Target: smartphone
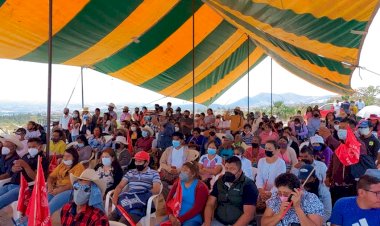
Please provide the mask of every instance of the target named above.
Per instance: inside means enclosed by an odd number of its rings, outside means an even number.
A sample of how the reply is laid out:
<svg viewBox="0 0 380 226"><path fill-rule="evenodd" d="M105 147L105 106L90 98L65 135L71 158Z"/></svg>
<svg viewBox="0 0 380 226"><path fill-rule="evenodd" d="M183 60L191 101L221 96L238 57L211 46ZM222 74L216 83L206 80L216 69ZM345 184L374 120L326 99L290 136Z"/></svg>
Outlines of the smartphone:
<svg viewBox="0 0 380 226"><path fill-rule="evenodd" d="M288 200L286 201L291 202L291 200L293 196L293 194L291 194L288 198Z"/></svg>

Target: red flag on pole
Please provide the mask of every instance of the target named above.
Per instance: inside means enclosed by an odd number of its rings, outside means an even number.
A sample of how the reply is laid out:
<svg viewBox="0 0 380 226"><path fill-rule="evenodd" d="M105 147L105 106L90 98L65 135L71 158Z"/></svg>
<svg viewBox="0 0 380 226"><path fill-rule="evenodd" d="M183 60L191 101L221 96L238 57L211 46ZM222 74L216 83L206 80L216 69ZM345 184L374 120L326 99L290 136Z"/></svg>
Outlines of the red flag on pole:
<svg viewBox="0 0 380 226"><path fill-rule="evenodd" d="M133 147L132 142L129 131L127 131L127 136L128 150L132 155L133 153Z"/></svg>
<svg viewBox="0 0 380 226"><path fill-rule="evenodd" d="M130 224L132 226L136 226L136 224L133 220L132 218L127 212L121 205L118 205L116 206L117 208L126 219Z"/></svg>
<svg viewBox="0 0 380 226"><path fill-rule="evenodd" d="M21 176L20 181L20 188L18 200L17 211L18 211L23 215L25 215L29 201L31 196L31 192L28 186L28 184L25 178L21 172L20 171Z"/></svg>
<svg viewBox="0 0 380 226"><path fill-rule="evenodd" d="M49 173L51 173L58 165L57 156L56 158L56 154L55 152L51 160L49 167Z"/></svg>
<svg viewBox="0 0 380 226"><path fill-rule="evenodd" d="M35 182L32 194L28 206L27 214L28 218L28 226L52 226L49 210L47 192L42 164L42 157L38 157L37 176L36 174Z"/></svg>
<svg viewBox="0 0 380 226"><path fill-rule="evenodd" d="M352 131L350 127L347 127L347 135L345 143L340 144L336 150L335 151L336 154L341 163L345 166L347 166L355 164L359 162L360 152L360 148L361 144L357 139Z"/></svg>

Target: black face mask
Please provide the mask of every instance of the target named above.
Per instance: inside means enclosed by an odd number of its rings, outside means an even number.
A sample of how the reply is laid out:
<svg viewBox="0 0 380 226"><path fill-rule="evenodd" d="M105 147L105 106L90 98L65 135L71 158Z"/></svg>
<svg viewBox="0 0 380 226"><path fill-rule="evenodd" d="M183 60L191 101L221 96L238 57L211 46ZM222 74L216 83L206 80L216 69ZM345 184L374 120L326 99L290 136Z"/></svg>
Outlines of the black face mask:
<svg viewBox="0 0 380 226"><path fill-rule="evenodd" d="M226 172L224 175L224 181L230 183L234 182L236 179L236 178L235 174L234 174L230 172Z"/></svg>
<svg viewBox="0 0 380 226"><path fill-rule="evenodd" d="M119 150L121 146L120 145L120 144L116 143L115 146L116 151L118 148Z"/></svg>
<svg viewBox="0 0 380 226"><path fill-rule="evenodd" d="M315 118L319 117L319 114L314 114L314 117L317 117Z"/></svg>
<svg viewBox="0 0 380 226"><path fill-rule="evenodd" d="M302 161L306 164L312 164L312 161L307 159L303 159L300 161Z"/></svg>
<svg viewBox="0 0 380 226"><path fill-rule="evenodd" d="M265 155L268 157L273 157L273 155L274 155L272 151L265 150Z"/></svg>
<svg viewBox="0 0 380 226"><path fill-rule="evenodd" d="M258 148L259 146L259 144L257 143L252 143L252 148Z"/></svg>
<svg viewBox="0 0 380 226"><path fill-rule="evenodd" d="M211 136L215 136L217 134L214 132L210 132L209 135Z"/></svg>
<svg viewBox="0 0 380 226"><path fill-rule="evenodd" d="M136 165L136 169L141 172L142 171L145 169L145 164L141 165Z"/></svg>
<svg viewBox="0 0 380 226"><path fill-rule="evenodd" d="M189 116L188 115L184 115L184 118L189 118Z"/></svg>

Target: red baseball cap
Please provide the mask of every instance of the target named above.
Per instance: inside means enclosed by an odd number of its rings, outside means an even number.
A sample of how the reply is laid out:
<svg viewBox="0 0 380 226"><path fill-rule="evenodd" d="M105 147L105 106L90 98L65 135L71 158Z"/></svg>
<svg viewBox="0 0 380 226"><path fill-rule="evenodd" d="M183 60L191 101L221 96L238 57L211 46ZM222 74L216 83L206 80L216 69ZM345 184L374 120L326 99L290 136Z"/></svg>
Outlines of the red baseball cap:
<svg viewBox="0 0 380 226"><path fill-rule="evenodd" d="M150 157L149 153L148 153L144 151L140 151L136 153L134 157L135 160L144 161L148 161L149 163Z"/></svg>

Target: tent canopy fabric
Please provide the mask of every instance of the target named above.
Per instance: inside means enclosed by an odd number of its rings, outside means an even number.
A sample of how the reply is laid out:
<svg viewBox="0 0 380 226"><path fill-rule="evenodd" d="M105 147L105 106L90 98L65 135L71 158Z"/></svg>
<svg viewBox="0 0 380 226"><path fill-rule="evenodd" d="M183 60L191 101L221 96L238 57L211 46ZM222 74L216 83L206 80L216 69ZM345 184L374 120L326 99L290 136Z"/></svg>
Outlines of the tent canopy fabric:
<svg viewBox="0 0 380 226"><path fill-rule="evenodd" d="M193 64L192 43L194 34L195 68L195 102L208 105L213 102L247 73L248 68L252 69L268 55L289 71L314 84L337 93L352 93L350 81L354 68L349 65L358 65L361 47L365 36L360 32L366 32L372 19L377 11L380 0L345 0L335 1L321 0L317 1L289 0L214 0L194 1L195 31L193 35L192 0L130 0L126 1L114 0L53 0L53 63L87 67L167 96L192 101ZM0 58L39 62L47 62L48 38L48 1L36 0L0 0Z"/></svg>

